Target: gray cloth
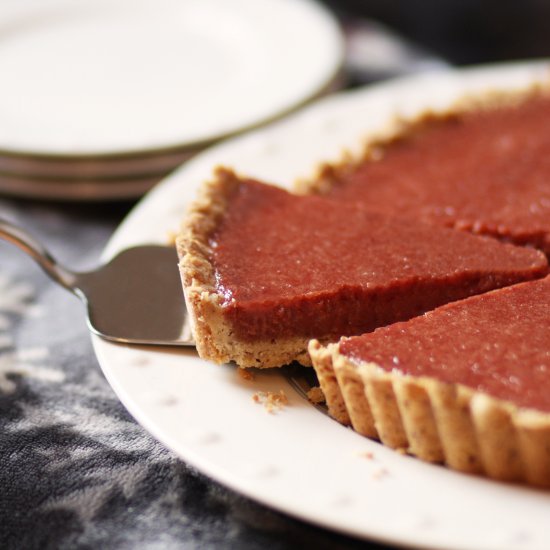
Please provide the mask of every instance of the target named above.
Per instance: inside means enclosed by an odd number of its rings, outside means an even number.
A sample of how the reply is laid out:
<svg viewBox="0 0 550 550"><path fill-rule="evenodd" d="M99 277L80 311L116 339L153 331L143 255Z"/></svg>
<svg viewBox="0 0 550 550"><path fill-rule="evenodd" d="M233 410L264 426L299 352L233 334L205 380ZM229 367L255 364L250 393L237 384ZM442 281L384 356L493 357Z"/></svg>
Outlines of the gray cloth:
<svg viewBox="0 0 550 550"><path fill-rule="evenodd" d="M306 524L270 510L224 488L188 466L144 431L128 414L104 378L93 352L82 305L68 292L52 284L32 261L11 245L0 241L0 549L98 548L115 549L242 548L378 548L375 544L362 543ZM95 206L43 205L21 201L0 200L0 216L22 225L41 239L58 259L70 267L83 270L94 266L106 241L129 205Z"/></svg>

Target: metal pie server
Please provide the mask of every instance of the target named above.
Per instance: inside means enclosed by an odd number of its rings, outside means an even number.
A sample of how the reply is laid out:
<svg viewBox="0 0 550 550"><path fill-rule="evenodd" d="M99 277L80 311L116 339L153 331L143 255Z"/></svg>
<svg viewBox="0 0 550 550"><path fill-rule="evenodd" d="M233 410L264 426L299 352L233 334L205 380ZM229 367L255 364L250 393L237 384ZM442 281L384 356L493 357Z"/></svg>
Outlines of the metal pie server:
<svg viewBox="0 0 550 550"><path fill-rule="evenodd" d="M110 341L128 344L174 346L193 346L194 342L188 321L177 263L178 258L174 247L157 245L144 245L123 250L109 262L93 271L79 273L73 272L58 264L43 245L22 229L0 218L0 238L13 243L37 262L50 278L80 298L87 306L89 326L92 332Z"/></svg>

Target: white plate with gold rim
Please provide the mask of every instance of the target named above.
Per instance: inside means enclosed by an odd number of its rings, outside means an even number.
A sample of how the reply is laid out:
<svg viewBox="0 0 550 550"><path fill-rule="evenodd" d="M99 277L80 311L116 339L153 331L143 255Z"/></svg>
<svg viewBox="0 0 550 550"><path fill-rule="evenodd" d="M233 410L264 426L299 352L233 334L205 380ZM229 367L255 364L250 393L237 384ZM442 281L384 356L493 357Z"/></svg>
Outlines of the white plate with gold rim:
<svg viewBox="0 0 550 550"><path fill-rule="evenodd" d="M0 4L0 152L33 155L116 155L202 144L280 116L321 92L336 75L343 59L343 41L335 18L315 0L125 0L3 0Z"/></svg>
<svg viewBox="0 0 550 550"><path fill-rule="evenodd" d="M329 419L304 399L278 369L256 374L255 381L243 380L232 365L218 366L199 359L193 350L158 350L117 346L95 338L94 345L105 374L123 403L142 425L169 448L214 479L262 503L312 523L360 537L414 547L477 550L520 548L529 550L550 548L550 493L466 475L399 454L361 436ZM176 230L187 204L218 163L232 166L241 172L289 187L296 178L310 176L320 160L337 159L343 148L357 150L363 137L380 129L396 114L408 116L428 108L443 108L463 94L497 87L514 88L548 75L544 64L516 64L414 77L343 94L322 101L287 120L213 148L194 159L150 193L119 228L105 251L105 257L126 246L148 241L164 241L170 231ZM257 391L282 391L288 396L288 405L271 415L251 398Z"/></svg>

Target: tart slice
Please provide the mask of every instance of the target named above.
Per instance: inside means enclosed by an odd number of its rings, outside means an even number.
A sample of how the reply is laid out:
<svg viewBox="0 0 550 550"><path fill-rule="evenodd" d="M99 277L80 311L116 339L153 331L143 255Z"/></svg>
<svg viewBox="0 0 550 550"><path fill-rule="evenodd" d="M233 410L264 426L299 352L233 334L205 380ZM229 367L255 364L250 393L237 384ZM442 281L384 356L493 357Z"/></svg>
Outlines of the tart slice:
<svg viewBox="0 0 550 550"><path fill-rule="evenodd" d="M548 90L536 89L521 93L491 94L466 100L449 113L427 115L403 127L397 126L394 137L371 144L362 159L324 167L316 180L306 185L307 190L323 193L335 200L360 204L388 215L407 216L430 223L492 236L521 245L527 244L540 249L550 256L550 123L550 94Z"/></svg>
<svg viewBox="0 0 550 550"><path fill-rule="evenodd" d="M336 340L343 335L361 334L387 324L411 318L442 304L495 288L542 276L548 271L545 256L539 252L460 232L397 219L316 196L295 196L277 187L238 177L228 170L219 170L214 181L205 185L202 195L192 208L177 242L184 293L193 324L199 355L217 362L234 361L241 366L274 367L294 361L310 364L307 348L308 339Z"/></svg>
<svg viewBox="0 0 550 550"><path fill-rule="evenodd" d="M452 468L466 472L481 473L493 478L528 482L532 484L550 486L550 276L540 280L523 283L446 305L409 321L378 329L371 333L342 340L325 348L314 341L310 343L310 351L332 414L345 423L348 415L355 430L395 448L402 448L427 461L445 463ZM325 373L332 371L332 378Z"/></svg>

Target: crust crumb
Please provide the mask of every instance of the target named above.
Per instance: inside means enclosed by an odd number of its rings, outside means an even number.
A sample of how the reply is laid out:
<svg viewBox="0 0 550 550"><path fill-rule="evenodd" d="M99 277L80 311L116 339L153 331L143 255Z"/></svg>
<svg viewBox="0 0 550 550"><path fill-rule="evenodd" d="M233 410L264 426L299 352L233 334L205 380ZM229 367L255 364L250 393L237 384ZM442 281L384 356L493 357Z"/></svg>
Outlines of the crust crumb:
<svg viewBox="0 0 550 550"><path fill-rule="evenodd" d="M172 230L168 230L166 234L166 244L169 246L175 246L178 233Z"/></svg>
<svg viewBox="0 0 550 550"><path fill-rule="evenodd" d="M324 394L320 386L315 386L317 387L312 387L306 394L309 401L314 404L318 404L325 403L326 399Z"/></svg>
<svg viewBox="0 0 550 550"><path fill-rule="evenodd" d="M369 451L365 451L367 452L363 452L359 453L359 456L368 460L374 460L375 456L373 452Z"/></svg>
<svg viewBox="0 0 550 550"><path fill-rule="evenodd" d="M254 381L255 377L254 373L246 369L242 368L238 368L237 371L239 375L243 380L250 381Z"/></svg>
<svg viewBox="0 0 550 550"><path fill-rule="evenodd" d="M288 404L288 399L286 395L282 389L278 393L269 391L265 392L261 391L254 394L252 398L255 403L259 403L263 404L266 411L270 413L274 413L283 408Z"/></svg>

